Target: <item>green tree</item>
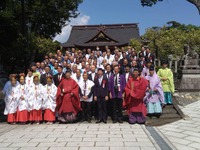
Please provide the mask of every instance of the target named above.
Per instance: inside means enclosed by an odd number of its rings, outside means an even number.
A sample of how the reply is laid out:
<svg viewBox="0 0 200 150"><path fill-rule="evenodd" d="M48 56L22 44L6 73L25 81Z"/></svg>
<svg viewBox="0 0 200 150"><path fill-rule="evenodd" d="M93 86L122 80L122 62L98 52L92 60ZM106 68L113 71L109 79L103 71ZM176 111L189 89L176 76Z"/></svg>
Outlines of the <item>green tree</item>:
<svg viewBox="0 0 200 150"><path fill-rule="evenodd" d="M191 49L195 50L198 52L200 52L200 42L198 37L200 36L200 27L199 27L192 25L187 25L176 23L175 27L174 25L160 27L154 28L156 27L151 28L150 27L142 37L142 39L146 39L150 40L149 46L154 52L158 51L159 57L160 58L166 57L165 58L170 54L171 54L176 57L176 56L180 56L183 55L183 47L186 43L187 44L189 45Z"/></svg>
<svg viewBox="0 0 200 150"><path fill-rule="evenodd" d="M142 7L143 6L152 6L158 2L160 1L160 2L164 0L141 0ZM196 6L200 14L200 0L186 0Z"/></svg>
<svg viewBox="0 0 200 150"><path fill-rule="evenodd" d="M40 59L32 55L36 53L41 52L40 48L46 45L46 42L53 47L54 43L52 39L56 34L61 32L61 30L66 24L70 18L77 17L79 14L78 10L78 6L83 0L0 0L0 22L1 20L0 29L0 40L1 60L1 64L8 66L9 70L14 70L18 66L25 69L28 65L31 58ZM36 39L40 39L40 43L38 47L37 43L38 44Z"/></svg>

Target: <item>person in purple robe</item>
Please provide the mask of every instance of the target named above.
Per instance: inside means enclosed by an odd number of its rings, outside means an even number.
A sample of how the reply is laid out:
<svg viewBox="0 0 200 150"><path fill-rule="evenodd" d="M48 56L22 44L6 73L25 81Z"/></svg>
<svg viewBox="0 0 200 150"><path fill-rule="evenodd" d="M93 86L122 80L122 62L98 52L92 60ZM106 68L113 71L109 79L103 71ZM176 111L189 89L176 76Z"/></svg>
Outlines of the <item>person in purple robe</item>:
<svg viewBox="0 0 200 150"><path fill-rule="evenodd" d="M109 84L110 98L112 99L113 105L113 123L118 123L116 122L123 123L122 118L122 104L124 97L124 90L126 83L126 81L124 75L120 74L119 73L120 70L118 65L117 65L115 66L114 67L114 73L115 74L111 75Z"/></svg>
<svg viewBox="0 0 200 150"><path fill-rule="evenodd" d="M154 70L154 66L151 66L149 69L149 74L150 75L146 76L146 80L147 79L149 83L148 88L146 92L146 96L145 96L144 100L147 105L147 111L149 116L151 117L153 116L160 117L160 116L162 113L162 106L164 106L165 105L164 100L164 94L161 83L160 79Z"/></svg>
<svg viewBox="0 0 200 150"><path fill-rule="evenodd" d="M149 69L152 64L152 63L148 58L146 62L146 63L141 73L142 77L146 78L144 77L149 76Z"/></svg>

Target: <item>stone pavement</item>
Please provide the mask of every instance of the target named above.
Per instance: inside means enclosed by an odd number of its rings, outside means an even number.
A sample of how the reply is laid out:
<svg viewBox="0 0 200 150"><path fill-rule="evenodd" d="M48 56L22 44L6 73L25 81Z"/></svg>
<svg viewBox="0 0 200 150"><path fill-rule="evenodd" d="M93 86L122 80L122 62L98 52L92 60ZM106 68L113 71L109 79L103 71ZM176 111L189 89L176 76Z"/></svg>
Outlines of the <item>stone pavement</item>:
<svg viewBox="0 0 200 150"><path fill-rule="evenodd" d="M128 123L118 124L96 124L94 123L90 124L86 123L68 124L64 124L44 125L46 124L38 125L9 125L5 123L0 125L0 149L20 150L25 149L46 149L51 150L55 149L58 150L62 149L77 150L87 150L91 149L93 150L97 149L110 150L143 150L153 150L160 149L159 147L153 139L148 133L144 125L129 125Z"/></svg>
<svg viewBox="0 0 200 150"><path fill-rule="evenodd" d="M184 113L185 114L189 116L189 118L182 120L169 124L158 127L158 131L159 129L169 140L177 149L182 150L200 150L200 101L198 101L181 108Z"/></svg>
<svg viewBox="0 0 200 150"><path fill-rule="evenodd" d="M106 150L157 150L176 150L174 149L183 150L195 150L200 149L200 100L194 103L186 106L182 109L184 113L188 115L190 118L162 126L158 127L146 127L143 125L129 125L128 123L118 124L114 124L110 123L106 124L85 123L67 124L58 124L48 125L44 124L38 125L9 125L5 123L0 123L0 150L20 150L27 149L29 150L34 149L51 150L55 149L58 150L62 149L73 150L97 150L101 149Z"/></svg>

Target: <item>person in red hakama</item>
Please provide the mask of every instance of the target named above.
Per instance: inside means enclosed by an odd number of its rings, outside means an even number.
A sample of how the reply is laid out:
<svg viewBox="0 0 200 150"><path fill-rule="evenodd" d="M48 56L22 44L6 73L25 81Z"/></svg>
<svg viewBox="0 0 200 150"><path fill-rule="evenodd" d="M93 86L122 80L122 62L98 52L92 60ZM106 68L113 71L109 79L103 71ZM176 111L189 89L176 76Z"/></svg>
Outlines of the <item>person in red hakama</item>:
<svg viewBox="0 0 200 150"><path fill-rule="evenodd" d="M58 120L63 123L71 122L69 123L71 123L75 121L76 119L77 113L81 110L80 106L79 93L79 87L75 80L74 81L71 77L71 72L66 70L65 77L60 83L58 87L56 99L58 114L59 115Z"/></svg>
<svg viewBox="0 0 200 150"><path fill-rule="evenodd" d="M20 84L16 87L18 87L18 93L19 91L18 95L19 93L18 102L17 117L17 122L22 123L20 124L24 124L27 123L28 119L28 102L27 100L28 96L27 98L28 92L28 87L25 83L25 76L22 72L19 76L20 76Z"/></svg>
<svg viewBox="0 0 200 150"><path fill-rule="evenodd" d="M29 112L30 110L29 117L29 122L30 120L32 124L33 123L35 122L36 124L40 124L40 121L42 121L42 106L44 94L44 88L42 84L40 84L39 79L39 78L36 74L33 79L33 83L35 84L30 85L29 90L28 98Z"/></svg>
<svg viewBox="0 0 200 150"><path fill-rule="evenodd" d="M5 96L4 100L5 102L5 106L4 115L7 115L7 122L11 124L16 124L16 115L17 109L18 99L17 101L19 94L18 96L18 91L17 84L16 75L12 75L11 78L11 85L6 88L5 92Z"/></svg>
<svg viewBox="0 0 200 150"><path fill-rule="evenodd" d="M131 79L127 82L127 84L125 88L125 93L126 97L124 103L125 107L127 108L127 112L129 116L129 123L132 124L137 123L141 124L145 123L146 119L147 111L146 107L143 101L143 99L145 95L146 89L147 91L148 81L144 78L139 76L139 72L138 68L135 68L133 72L133 78L129 78Z"/></svg>
<svg viewBox="0 0 200 150"><path fill-rule="evenodd" d="M49 124L53 124L53 123L55 120L55 114L56 102L56 98L57 88L52 82L52 78L51 76L47 76L47 83L44 87L44 100L43 104L44 114L44 121L46 121L48 125Z"/></svg>

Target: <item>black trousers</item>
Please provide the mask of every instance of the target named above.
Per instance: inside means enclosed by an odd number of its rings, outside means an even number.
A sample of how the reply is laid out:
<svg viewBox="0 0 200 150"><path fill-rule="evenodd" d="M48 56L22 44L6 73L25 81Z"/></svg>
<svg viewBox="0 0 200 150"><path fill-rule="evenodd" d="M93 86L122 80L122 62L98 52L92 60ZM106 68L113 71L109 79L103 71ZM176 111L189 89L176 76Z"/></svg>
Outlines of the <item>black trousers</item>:
<svg viewBox="0 0 200 150"><path fill-rule="evenodd" d="M81 101L82 115L82 119L85 120L91 120L92 108L91 110L92 106L92 102L89 102Z"/></svg>
<svg viewBox="0 0 200 150"><path fill-rule="evenodd" d="M120 98L114 98L112 99L113 103L113 120L119 120L120 119L121 121L122 117L122 101L124 101Z"/></svg>
<svg viewBox="0 0 200 150"><path fill-rule="evenodd" d="M100 120L106 120L107 116L107 112L106 105L105 97L97 97L98 109L98 115L99 113L98 118Z"/></svg>
<svg viewBox="0 0 200 150"><path fill-rule="evenodd" d="M112 119L113 117L113 104L111 103L113 103L112 99L109 98L106 102L107 114L107 118L109 115Z"/></svg>

